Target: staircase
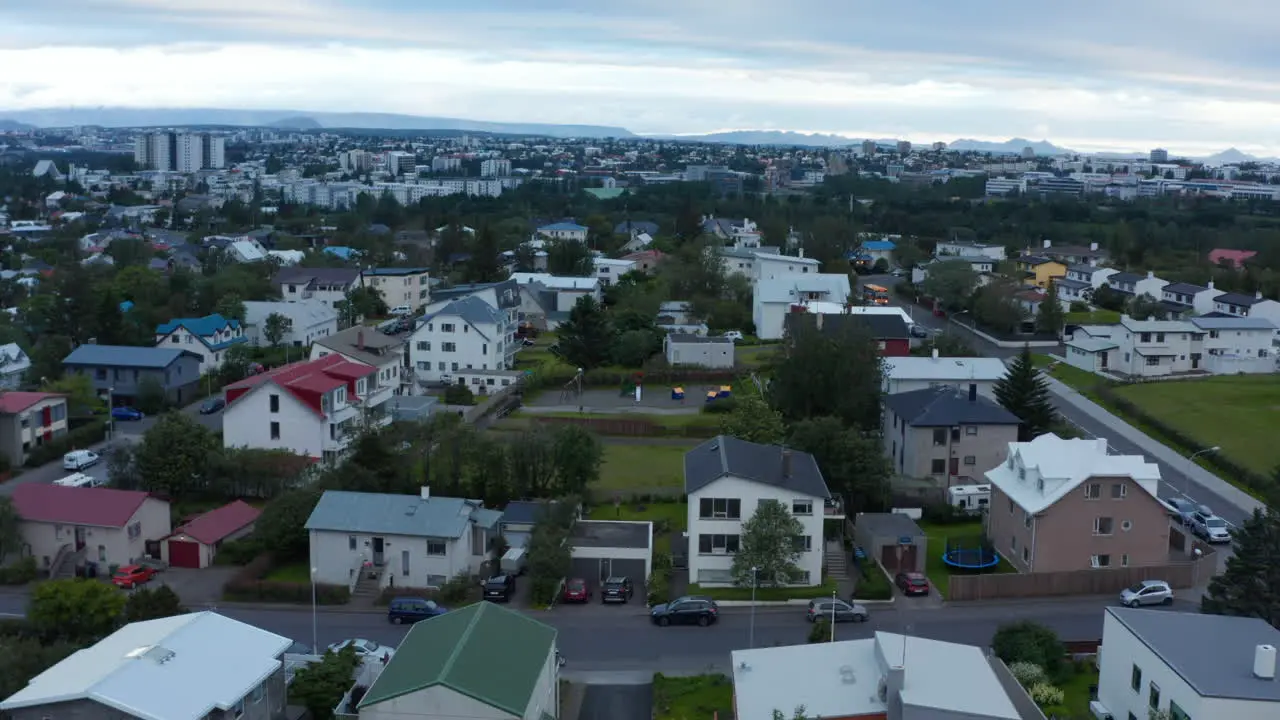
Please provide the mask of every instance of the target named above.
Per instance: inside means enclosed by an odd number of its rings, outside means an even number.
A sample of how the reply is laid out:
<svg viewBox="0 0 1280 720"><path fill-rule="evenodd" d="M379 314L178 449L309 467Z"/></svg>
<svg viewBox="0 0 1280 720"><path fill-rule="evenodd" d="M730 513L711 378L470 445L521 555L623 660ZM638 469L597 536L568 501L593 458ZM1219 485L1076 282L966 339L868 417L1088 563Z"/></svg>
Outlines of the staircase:
<svg viewBox="0 0 1280 720"><path fill-rule="evenodd" d="M849 582L847 559L843 544L840 540L828 540L826 544L825 563L828 577L841 586Z"/></svg>
<svg viewBox="0 0 1280 720"><path fill-rule="evenodd" d="M383 568L373 568L373 572L362 572L351 592L352 601L362 600L372 604L381 592L381 580Z"/></svg>
<svg viewBox="0 0 1280 720"><path fill-rule="evenodd" d="M67 579L75 577L75 570L82 553L74 550L73 545L63 545L48 568L49 580Z"/></svg>

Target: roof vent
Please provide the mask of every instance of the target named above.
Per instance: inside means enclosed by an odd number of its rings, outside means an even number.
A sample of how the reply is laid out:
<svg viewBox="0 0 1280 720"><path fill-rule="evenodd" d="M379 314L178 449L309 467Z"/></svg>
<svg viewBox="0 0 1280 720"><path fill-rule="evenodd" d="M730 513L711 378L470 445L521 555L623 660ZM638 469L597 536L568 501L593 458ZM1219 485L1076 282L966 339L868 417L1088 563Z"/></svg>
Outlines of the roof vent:
<svg viewBox="0 0 1280 720"><path fill-rule="evenodd" d="M851 685L856 683L856 675L852 667L848 665L843 665L839 669L842 684Z"/></svg>
<svg viewBox="0 0 1280 720"><path fill-rule="evenodd" d="M170 649L160 646L143 646L126 653L126 658L133 659L143 659L151 661L158 665L164 665L175 657L176 653Z"/></svg>
<svg viewBox="0 0 1280 720"><path fill-rule="evenodd" d="M1275 678L1277 659L1277 650L1275 646L1269 645L1257 645L1255 652L1255 656L1253 670L1255 677L1266 680L1274 680Z"/></svg>

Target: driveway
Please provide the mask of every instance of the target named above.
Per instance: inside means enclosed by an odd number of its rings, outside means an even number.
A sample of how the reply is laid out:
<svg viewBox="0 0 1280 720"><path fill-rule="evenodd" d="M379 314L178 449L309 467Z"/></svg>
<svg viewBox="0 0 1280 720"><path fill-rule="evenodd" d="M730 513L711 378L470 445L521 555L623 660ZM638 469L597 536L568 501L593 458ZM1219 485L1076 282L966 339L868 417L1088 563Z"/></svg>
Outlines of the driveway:
<svg viewBox="0 0 1280 720"><path fill-rule="evenodd" d="M177 568L168 568L157 577L156 583L166 585L175 591L187 607L193 610L205 609L215 607L221 598L223 587L241 568L232 566L214 566L203 569Z"/></svg>
<svg viewBox="0 0 1280 720"><path fill-rule="evenodd" d="M585 694L578 717L582 720L606 719L613 720L651 720L653 709L653 692L652 683L627 685L605 684L586 684Z"/></svg>

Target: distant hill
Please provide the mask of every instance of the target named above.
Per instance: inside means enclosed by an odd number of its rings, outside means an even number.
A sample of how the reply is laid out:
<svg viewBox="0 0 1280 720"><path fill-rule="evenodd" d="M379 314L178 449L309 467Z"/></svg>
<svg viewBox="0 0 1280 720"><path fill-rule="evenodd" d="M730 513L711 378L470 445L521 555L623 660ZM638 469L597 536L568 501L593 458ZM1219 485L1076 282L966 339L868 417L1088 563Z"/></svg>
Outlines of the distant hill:
<svg viewBox="0 0 1280 720"><path fill-rule="evenodd" d="M854 145L862 142L861 140L833 134L809 134L787 131L755 131L745 130L696 135L682 135L652 136L656 139L668 139L678 141L750 145L816 147L830 147Z"/></svg>
<svg viewBox="0 0 1280 720"><path fill-rule="evenodd" d="M13 120L4 118L0 118L0 132L14 131L21 132L35 129L35 126L30 125Z"/></svg>
<svg viewBox="0 0 1280 720"><path fill-rule="evenodd" d="M607 126L488 122L463 119L379 113L305 112L286 110L124 108L98 107L91 108L49 109L6 112L6 116L16 121L44 128L89 125L108 127L177 127L197 125L217 125L251 127L280 127L282 122L289 124L307 122L308 129L331 128L405 130L448 130L529 136L601 138L610 137L628 138L636 136L624 128Z"/></svg>
<svg viewBox="0 0 1280 720"><path fill-rule="evenodd" d="M313 118L304 116L284 118L268 124L267 127L284 129L305 130L311 130L322 129L323 126Z"/></svg>
<svg viewBox="0 0 1280 720"><path fill-rule="evenodd" d="M949 150L972 152L986 152L996 154L1021 154L1025 147L1031 147L1037 156L1053 156L1067 154L1072 154L1071 150L1054 145L1046 140L1038 141L1032 141L1021 138L1014 138L1004 142L991 142L968 139L959 139L947 145Z"/></svg>
<svg viewBox="0 0 1280 720"><path fill-rule="evenodd" d="M1200 159L1204 164L1211 165L1225 165L1238 164L1248 162L1254 162L1260 159L1234 148L1230 148L1218 153Z"/></svg>

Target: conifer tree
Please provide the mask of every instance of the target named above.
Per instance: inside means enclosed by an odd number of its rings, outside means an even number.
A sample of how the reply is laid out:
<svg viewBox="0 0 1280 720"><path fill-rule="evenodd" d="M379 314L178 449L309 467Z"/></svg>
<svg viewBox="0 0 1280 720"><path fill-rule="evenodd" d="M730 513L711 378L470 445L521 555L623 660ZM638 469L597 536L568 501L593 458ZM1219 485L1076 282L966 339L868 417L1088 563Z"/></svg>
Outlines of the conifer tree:
<svg viewBox="0 0 1280 720"><path fill-rule="evenodd" d="M1029 347L1025 347L1009 366L1007 373L994 386L994 395L1001 405L1023 421L1019 431L1019 442L1026 442L1051 431L1056 415L1050 395L1048 384L1033 364Z"/></svg>

